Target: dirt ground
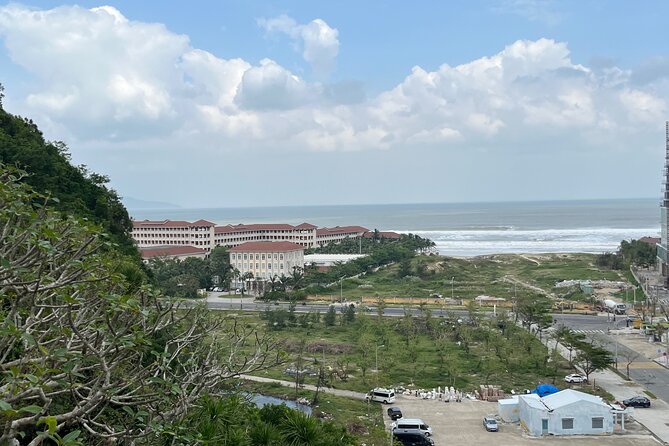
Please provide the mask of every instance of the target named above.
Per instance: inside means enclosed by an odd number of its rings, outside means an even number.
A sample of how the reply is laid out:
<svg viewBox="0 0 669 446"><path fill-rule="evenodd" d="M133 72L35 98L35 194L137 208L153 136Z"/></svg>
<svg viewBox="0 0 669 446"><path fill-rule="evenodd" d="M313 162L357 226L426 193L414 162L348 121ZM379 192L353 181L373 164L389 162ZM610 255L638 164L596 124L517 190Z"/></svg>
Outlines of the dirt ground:
<svg viewBox="0 0 669 446"><path fill-rule="evenodd" d="M480 401L474 401L466 400L460 403L446 403L435 400L424 400L410 396L398 395L396 403L390 405L400 407L405 418L420 418L432 427L435 446L440 446L449 444L468 445L490 444L496 446L537 445L539 441L543 444L598 446L604 445L627 446L647 446L660 444L641 426L635 422L626 423L626 432L622 434L616 434L608 436L596 436L546 437L539 439L530 437L523 433L519 425L500 422L500 432L488 432L483 428L482 420L484 416L496 415L497 404ZM383 405L384 418L388 431L392 422L385 412L389 406Z"/></svg>

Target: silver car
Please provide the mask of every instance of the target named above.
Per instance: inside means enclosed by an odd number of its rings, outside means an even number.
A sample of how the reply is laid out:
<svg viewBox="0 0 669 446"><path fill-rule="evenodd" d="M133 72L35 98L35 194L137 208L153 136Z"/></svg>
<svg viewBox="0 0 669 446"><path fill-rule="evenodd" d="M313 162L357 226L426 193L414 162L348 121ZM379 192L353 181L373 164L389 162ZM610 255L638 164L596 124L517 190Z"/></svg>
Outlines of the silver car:
<svg viewBox="0 0 669 446"><path fill-rule="evenodd" d="M484 417L483 422L483 424L486 430L490 432L497 432L499 429L498 424L495 418L489 417Z"/></svg>

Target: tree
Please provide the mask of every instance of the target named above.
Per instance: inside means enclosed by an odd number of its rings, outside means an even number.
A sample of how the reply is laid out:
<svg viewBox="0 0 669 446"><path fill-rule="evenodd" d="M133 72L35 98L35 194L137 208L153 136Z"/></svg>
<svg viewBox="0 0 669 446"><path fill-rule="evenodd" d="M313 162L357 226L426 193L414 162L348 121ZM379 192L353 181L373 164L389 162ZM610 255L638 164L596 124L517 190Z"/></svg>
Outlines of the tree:
<svg viewBox="0 0 669 446"><path fill-rule="evenodd" d="M208 274L211 276L219 276L219 284L229 289L229 287L232 276L233 269L229 261L229 254L226 248L222 246L216 246L210 253L208 257Z"/></svg>
<svg viewBox="0 0 669 446"><path fill-rule="evenodd" d="M604 369L614 362L611 352L592 343L585 342L578 346L579 350L575 358L575 364L579 366L585 375L588 381L589 377L593 372Z"/></svg>
<svg viewBox="0 0 669 446"><path fill-rule="evenodd" d="M621 356L625 359L626 367L626 374L628 381L630 378L630 367L632 363L638 359L642 355L638 352L630 349L625 348L620 352L620 356Z"/></svg>
<svg viewBox="0 0 669 446"><path fill-rule="evenodd" d="M334 326L336 322L336 311L334 306L330 305L324 317L324 322L326 326Z"/></svg>
<svg viewBox="0 0 669 446"><path fill-rule="evenodd" d="M50 211L48 199L20 183L23 173L0 166L0 273L0 405L3 411L0 444L37 446L50 436L78 435L88 443L132 441L150 435L182 417L202 394L215 388L228 378L266 368L280 361L277 343L233 318L218 318L201 307L181 312L176 303L164 300L148 286L132 287L118 271L125 261L114 249L108 237L88 223Z"/></svg>
<svg viewBox="0 0 669 446"><path fill-rule="evenodd" d="M532 296L524 295L518 297L516 305L516 311L523 321L523 325L530 328L534 325L541 336L542 330L550 326L553 320L550 313L552 308L551 302L546 296Z"/></svg>
<svg viewBox="0 0 669 446"><path fill-rule="evenodd" d="M369 334L365 333L359 337L357 344L357 365L361 370L363 381L367 382L366 381L366 371L371 367L372 363L372 353L375 348L375 343L373 338Z"/></svg>
<svg viewBox="0 0 669 446"><path fill-rule="evenodd" d="M412 270L411 265L411 259L404 259L400 262L398 272L398 277L402 278L411 275Z"/></svg>
<svg viewBox="0 0 669 446"><path fill-rule="evenodd" d="M349 304L351 305L346 306L343 317L343 322L347 324L353 323L355 320L355 307L353 304Z"/></svg>

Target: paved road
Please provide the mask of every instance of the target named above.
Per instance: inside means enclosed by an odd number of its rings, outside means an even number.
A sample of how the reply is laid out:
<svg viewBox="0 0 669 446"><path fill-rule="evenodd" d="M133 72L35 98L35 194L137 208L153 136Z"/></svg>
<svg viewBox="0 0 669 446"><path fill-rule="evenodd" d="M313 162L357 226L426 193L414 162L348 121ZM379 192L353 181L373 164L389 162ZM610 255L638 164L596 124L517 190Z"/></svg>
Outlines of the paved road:
<svg viewBox="0 0 669 446"><path fill-rule="evenodd" d="M573 315L553 315L558 324L562 324L577 332L583 333L587 337L596 341L613 353L618 355L618 364L621 372L625 373L626 357L630 357L636 353L616 340L616 335L608 335L608 329L625 328L625 317L617 317L615 322L610 315L587 316ZM640 356L630 365L630 378L638 383L664 401L669 403L669 370L645 357Z"/></svg>

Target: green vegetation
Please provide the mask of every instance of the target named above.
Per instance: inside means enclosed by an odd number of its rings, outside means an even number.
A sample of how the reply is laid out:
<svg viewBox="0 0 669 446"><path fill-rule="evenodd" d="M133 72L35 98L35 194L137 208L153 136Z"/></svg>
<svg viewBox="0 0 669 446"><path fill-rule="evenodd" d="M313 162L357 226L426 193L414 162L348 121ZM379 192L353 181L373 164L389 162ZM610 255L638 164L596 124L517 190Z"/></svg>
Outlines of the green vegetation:
<svg viewBox="0 0 669 446"><path fill-rule="evenodd" d="M330 419L339 425L346 427L347 431L355 434L358 438L357 444L365 443L369 446L386 446L388 441L387 433L384 428L382 407L378 404L371 404L364 401L337 396L330 393L321 394L317 403L312 405L313 413L317 418ZM267 395L289 400L295 399L295 393L293 389L274 383L260 383L249 381L242 381L238 390ZM313 391L298 389L298 397L311 401L314 395Z"/></svg>
<svg viewBox="0 0 669 446"><path fill-rule="evenodd" d="M164 432L161 437L162 444L189 446L195 444L216 446L221 445L250 446L281 446L285 445L322 446L338 445L343 446L356 445L355 438L341 425L328 421L323 421L299 411L290 409L283 405L268 405L258 408L241 395L214 398L208 396L199 402L184 421L169 432Z"/></svg>
<svg viewBox="0 0 669 446"><path fill-rule="evenodd" d="M230 266L228 253L226 247L215 247L206 259L199 258L173 259L153 258L149 263L149 267L156 285L164 294L174 297L186 297L190 298L197 297L197 290L211 287L215 276L219 285L228 287L233 275L233 271Z"/></svg>
<svg viewBox="0 0 669 446"><path fill-rule="evenodd" d="M388 303L410 303L409 299L420 298L434 304L440 304L439 295L445 298L470 299L483 295L506 298L509 304L515 298L535 298L542 296L557 297L574 300L584 300L588 298L579 290L555 289L555 283L565 280L622 280L618 272L600 268L594 264L596 256L588 254L553 254L536 256L500 255L470 258L465 259L423 255L407 258L377 271L367 272L359 277L344 279L341 284L343 297L347 300L358 300L362 298L383 298ZM308 287L309 295L318 295L328 299L340 294L339 276L330 287Z"/></svg>
<svg viewBox="0 0 669 446"><path fill-rule="evenodd" d="M352 437L339 425L307 418L283 408L263 412L247 405L239 406L232 399L209 396L226 389L226 383L239 374L255 372L281 362L284 356L269 332L257 333L253 324L242 324L237 318L199 308L183 311L149 285L145 272L140 267L138 254L128 235L130 220L116 193L106 187L106 178L88 171L85 166L73 167L63 143L48 143L32 121L10 115L2 109L3 90L0 86L0 290L0 445L43 444L63 446L123 444L144 445L259 444L350 445ZM229 271L226 251L217 250L205 268L189 264L166 267L160 282L178 268L193 276L198 285L217 273L224 282ZM258 423L239 430L241 418L231 419L241 409ZM268 436L256 436L249 427L257 427Z"/></svg>
<svg viewBox="0 0 669 446"><path fill-rule="evenodd" d="M532 388L541 382L557 382L569 370L567 362L553 357L544 345L526 330L517 326L502 313L492 318L485 318L473 307L468 318L472 323L465 323L454 316L443 318L432 317L430 310L423 306L421 317L388 318L365 314L357 314L351 319L349 306L338 312L331 309L324 317L317 313L291 314L285 310L268 308L262 316L267 330L281 333L284 348L290 355L289 362L311 372L312 376L301 376L305 382L316 385L318 378L318 370L322 365L326 373L325 381L333 387L364 392L377 385L392 386L406 386L413 384L418 387L429 388L448 385L471 391L481 384L501 384L505 390ZM271 368L260 375L280 379L292 379L284 373L286 366ZM282 323L276 323L279 313L287 313L281 317Z"/></svg>
<svg viewBox="0 0 669 446"><path fill-rule="evenodd" d="M123 253L134 256L138 260L139 256L129 235L131 221L127 212L115 191L107 187L109 180L106 176L91 172L84 165L74 166L70 163L71 159L65 144L61 142L47 142L32 120L9 114L2 107L0 102L0 163L18 167L29 174L22 180L32 186L34 190L50 197L50 205L63 213L87 219L101 226Z"/></svg>
<svg viewBox="0 0 669 446"><path fill-rule="evenodd" d="M91 224L50 210L48 199L21 182L22 172L0 165L0 302L0 422L2 426L0 444L14 445L42 437L61 445L102 444L104 436L150 445L150 435L171 429L172 423L180 422L204 393L216 390L220 383L238 374L258 371L281 360L281 355L271 337L260 335L235 319L213 314L203 308L180 312L147 286L131 282L120 272L124 267L124 261L107 237Z"/></svg>
<svg viewBox="0 0 669 446"><path fill-rule="evenodd" d="M657 250L656 246L637 240L630 240L632 241L623 240L620 245L617 253L605 253L597 256L596 264L601 267L618 270L625 269L629 269L630 265L645 267L655 266L657 255Z"/></svg>
<svg viewBox="0 0 669 446"><path fill-rule="evenodd" d="M554 332L553 336L556 341L564 345L569 350L569 362L579 367L583 372L589 381L589 375L596 371L606 369L609 365L613 364L613 357L611 352L597 345L592 341L586 340L586 336L580 333L576 333L562 325Z"/></svg>

